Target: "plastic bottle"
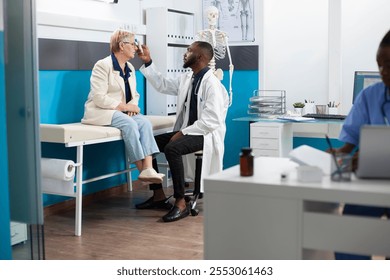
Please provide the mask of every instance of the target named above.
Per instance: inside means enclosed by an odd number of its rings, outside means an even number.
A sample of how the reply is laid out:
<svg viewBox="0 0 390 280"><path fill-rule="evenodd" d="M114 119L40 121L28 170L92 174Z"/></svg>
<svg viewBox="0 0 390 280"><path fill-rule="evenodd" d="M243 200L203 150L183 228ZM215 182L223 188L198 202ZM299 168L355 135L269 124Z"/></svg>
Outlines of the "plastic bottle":
<svg viewBox="0 0 390 280"><path fill-rule="evenodd" d="M253 176L254 164L254 156L252 152L252 149L248 147L245 147L241 149L240 158L240 175L243 176Z"/></svg>

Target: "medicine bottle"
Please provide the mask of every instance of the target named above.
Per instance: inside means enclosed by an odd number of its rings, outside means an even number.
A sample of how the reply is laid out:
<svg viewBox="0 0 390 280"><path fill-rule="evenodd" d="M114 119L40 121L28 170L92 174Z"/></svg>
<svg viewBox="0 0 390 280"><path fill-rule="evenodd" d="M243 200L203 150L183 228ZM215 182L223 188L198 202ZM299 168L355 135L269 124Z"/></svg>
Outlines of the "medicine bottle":
<svg viewBox="0 0 390 280"><path fill-rule="evenodd" d="M241 149L240 158L240 175L243 176L251 176L253 175L254 161L254 156L252 152L252 149L248 147L246 147Z"/></svg>

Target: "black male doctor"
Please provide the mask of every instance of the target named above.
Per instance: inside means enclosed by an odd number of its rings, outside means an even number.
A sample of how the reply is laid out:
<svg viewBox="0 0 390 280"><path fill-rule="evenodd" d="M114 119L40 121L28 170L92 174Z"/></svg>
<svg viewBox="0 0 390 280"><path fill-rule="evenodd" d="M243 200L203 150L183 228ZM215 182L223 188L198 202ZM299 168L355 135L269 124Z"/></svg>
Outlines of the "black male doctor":
<svg viewBox="0 0 390 280"><path fill-rule="evenodd" d="M166 78L158 71L150 56L149 49L143 45L143 53L138 51L138 55L145 64L139 70L158 92L177 96L177 117L173 132L161 134L155 137L159 150L165 154L171 171L174 190L175 203L168 213L161 218L165 222L171 222L179 220L189 215L189 211L185 201L184 165L182 156L198 151L203 150L202 168L201 173L203 178L207 175L222 171L224 148L224 140L226 129L225 122L229 100L226 89L208 66L209 62L213 57L213 48L208 42L196 41L188 47L183 57L183 67L193 70L176 78ZM150 187L153 192L153 196L143 203L136 205L138 209L162 208L166 206L164 193L161 184L151 184ZM201 180L201 192L204 184ZM153 167L157 168L155 160Z"/></svg>

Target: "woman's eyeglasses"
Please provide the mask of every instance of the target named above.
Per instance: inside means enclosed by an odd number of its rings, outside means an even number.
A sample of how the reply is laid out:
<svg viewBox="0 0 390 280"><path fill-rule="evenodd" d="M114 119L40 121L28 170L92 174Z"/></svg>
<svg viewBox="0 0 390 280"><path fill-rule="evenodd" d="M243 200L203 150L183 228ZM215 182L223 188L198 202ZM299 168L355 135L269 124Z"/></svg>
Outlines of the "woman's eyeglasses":
<svg viewBox="0 0 390 280"><path fill-rule="evenodd" d="M122 41L122 43L127 44L129 44L134 47L136 46L135 42L132 42Z"/></svg>

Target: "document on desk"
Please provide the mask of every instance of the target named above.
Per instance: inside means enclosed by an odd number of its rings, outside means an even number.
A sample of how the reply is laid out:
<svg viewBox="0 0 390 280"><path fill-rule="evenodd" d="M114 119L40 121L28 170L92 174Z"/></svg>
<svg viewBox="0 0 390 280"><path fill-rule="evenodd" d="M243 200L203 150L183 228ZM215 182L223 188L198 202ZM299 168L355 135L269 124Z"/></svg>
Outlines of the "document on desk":
<svg viewBox="0 0 390 280"><path fill-rule="evenodd" d="M324 175L330 175L332 167L332 158L331 154L325 152L315 148L306 145L302 145L297 148L293 149L289 154L290 158L294 161L301 165L315 166L319 167L322 171Z"/></svg>
<svg viewBox="0 0 390 280"><path fill-rule="evenodd" d="M278 117L278 119L283 120L287 120L295 122L300 122L315 121L315 118L311 118L299 116L289 116L286 115Z"/></svg>

